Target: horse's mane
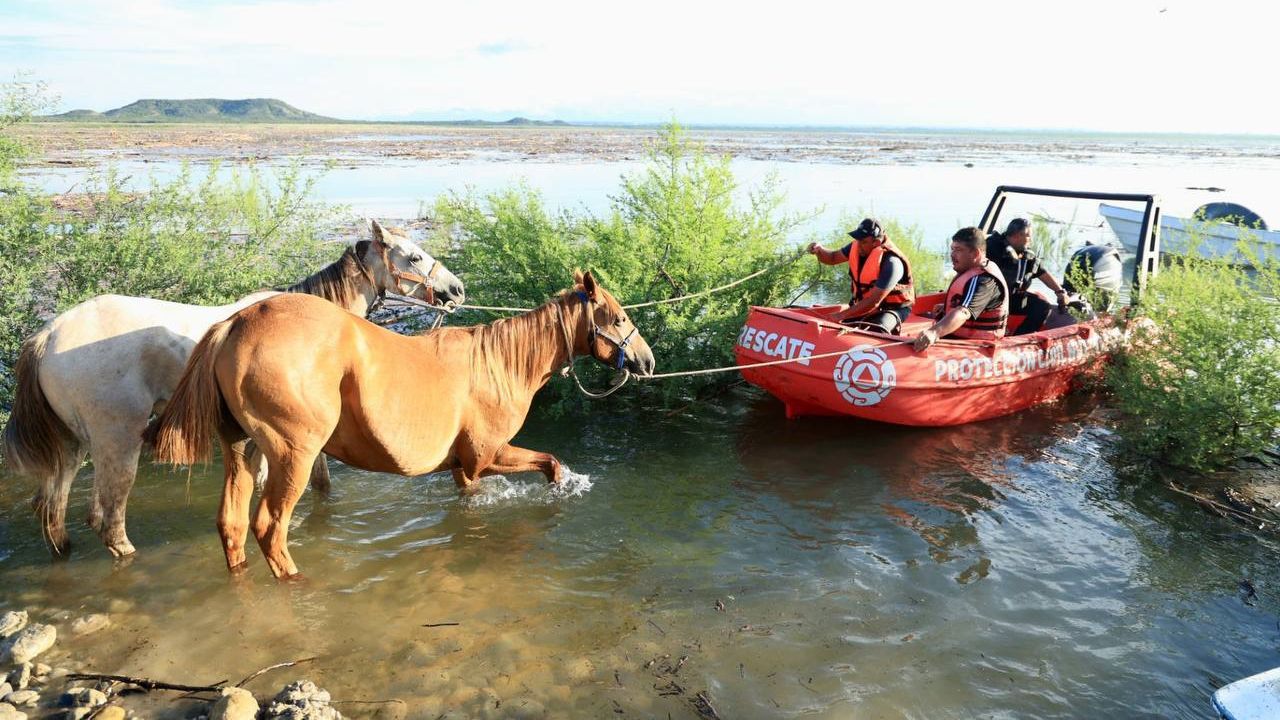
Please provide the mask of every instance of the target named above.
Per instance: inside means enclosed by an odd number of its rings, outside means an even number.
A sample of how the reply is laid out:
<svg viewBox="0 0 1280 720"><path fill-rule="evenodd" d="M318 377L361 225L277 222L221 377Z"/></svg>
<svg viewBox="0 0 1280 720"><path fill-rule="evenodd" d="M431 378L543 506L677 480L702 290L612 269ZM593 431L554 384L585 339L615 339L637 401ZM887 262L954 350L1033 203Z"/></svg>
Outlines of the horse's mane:
<svg viewBox="0 0 1280 720"><path fill-rule="evenodd" d="M353 304L361 290L359 282L361 278L373 285L373 279L369 270L360 259L369 245L369 241L365 240L347 248L339 259L295 284L277 289L285 292L315 295L344 308L349 307Z"/></svg>
<svg viewBox="0 0 1280 720"><path fill-rule="evenodd" d="M565 347L565 331L573 332L570 305L566 299L581 288L569 288L534 310L513 317L498 319L489 324L473 327L474 355L471 365L473 382L485 382L498 390L500 397L507 398L522 384L536 384L548 371L552 358Z"/></svg>

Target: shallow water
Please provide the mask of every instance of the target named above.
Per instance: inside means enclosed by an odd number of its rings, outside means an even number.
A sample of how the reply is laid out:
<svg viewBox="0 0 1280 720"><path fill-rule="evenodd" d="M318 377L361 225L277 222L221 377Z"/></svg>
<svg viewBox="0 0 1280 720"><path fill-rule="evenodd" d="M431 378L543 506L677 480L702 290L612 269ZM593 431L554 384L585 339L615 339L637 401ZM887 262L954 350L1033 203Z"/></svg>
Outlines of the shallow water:
<svg viewBox="0 0 1280 720"><path fill-rule="evenodd" d="M266 695L296 676L313 678L340 700L402 700L410 717L696 717L692 699L705 690L721 717L1206 717L1209 692L1219 684L1278 664L1275 548L1164 493L1120 479L1110 457L1114 440L1087 396L995 421L952 429L914 430L825 418L787 422L774 401L744 392L694 416L624 416L603 406L585 422L534 418L517 442L556 453L575 471L565 490L550 491L536 475L489 479L480 497L461 500L447 476L389 477L335 465L332 498L303 497L291 536L293 554L309 580L277 585L254 547L244 576L227 575L212 523L219 487L216 466L187 475L146 467L132 496L129 531L140 552L132 562L115 567L79 519L87 508L87 469L73 493L73 559L51 564L26 503L29 483L6 477L0 488L0 608L25 607L43 619L109 611L114 626L86 638L61 640L48 663L184 682L233 681L274 662L317 656L311 664L257 678L249 688ZM1246 576L1260 589L1256 605L1245 604L1236 585ZM379 706L341 705L348 714L365 715Z"/></svg>
<svg viewBox="0 0 1280 720"><path fill-rule="evenodd" d="M1280 224L1280 208L1273 192L1280 174L1280 156L1161 156L1146 151L1112 152L1079 157L1039 156L1024 152L1004 154L988 148L974 157L938 158L934 161L858 163L737 159L732 163L742 202L772 174L785 194L783 210L806 218L793 234L796 241L838 229L842 217L874 213L921 226L926 238L942 249L957 228L978 222L997 184L1122 193L1152 193L1162 196L1165 213L1185 217L1205 203L1225 200L1243 204ZM541 193L549 209L605 213L620 190L622 175L640 172L644 166L639 160L611 161L585 158L523 159L510 153L478 151L465 160L378 160L340 163L322 174L314 190L319 198L350 207L356 214L406 219L430 213L436 197L453 192L493 192L523 182ZM1006 221L1016 214L1043 214L1063 222L1076 222L1076 239L1106 242L1115 237L1097 214L1097 202L1030 199L1010 204L1001 218ZM173 158L146 161L123 159L114 165L135 189L145 189L152 177L163 180L177 176L182 162ZM72 167L42 168L27 170L23 176L48 192L85 191L90 170ZM193 160L196 177L202 177L208 165ZM757 138L751 147L758 149L763 141Z"/></svg>

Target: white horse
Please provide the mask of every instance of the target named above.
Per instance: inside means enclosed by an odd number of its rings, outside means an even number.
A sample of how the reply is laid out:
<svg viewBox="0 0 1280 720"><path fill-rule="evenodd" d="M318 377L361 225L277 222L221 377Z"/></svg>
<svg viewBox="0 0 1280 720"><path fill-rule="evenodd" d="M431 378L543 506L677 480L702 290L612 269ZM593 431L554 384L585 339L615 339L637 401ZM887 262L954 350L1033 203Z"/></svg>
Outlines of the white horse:
<svg viewBox="0 0 1280 720"><path fill-rule="evenodd" d="M258 301L276 295L278 291L262 291L228 305L209 307L114 295L97 296L60 314L24 343L14 369L17 387L10 419L4 431L5 456L16 471L41 481L32 503L54 555L64 557L70 548L64 523L70 486L87 453L93 457L94 483L88 521L114 557L124 557L135 552L125 528L126 501L135 480L143 433L151 414L161 410L175 388L194 347L211 325ZM346 250L339 260L284 291L318 295L361 317L387 292L415 297L433 304L462 303L465 291L460 280L400 231L371 222L371 241L361 241ZM328 477L322 458L317 467Z"/></svg>

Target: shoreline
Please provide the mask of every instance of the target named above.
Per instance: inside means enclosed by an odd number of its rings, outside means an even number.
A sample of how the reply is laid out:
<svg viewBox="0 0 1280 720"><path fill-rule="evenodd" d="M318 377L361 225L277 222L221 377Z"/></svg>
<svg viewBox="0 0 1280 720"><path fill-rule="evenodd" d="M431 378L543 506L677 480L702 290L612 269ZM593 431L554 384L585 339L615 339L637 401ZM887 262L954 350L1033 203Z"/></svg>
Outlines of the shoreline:
<svg viewBox="0 0 1280 720"><path fill-rule="evenodd" d="M16 134L41 148L40 158L25 168L98 166L105 160L154 162L188 160L197 161L249 162L285 159L363 165L400 161L459 161L463 160L624 162L643 160L659 131L651 127L550 126L469 126L414 124L252 124L206 123L144 124L51 122L25 125ZM1264 137L1138 136L1030 132L874 131L802 129L720 129L687 127L688 138L701 144L709 155L755 160L806 163L887 165L954 164L1004 164L1035 162L1132 164L1174 158L1208 162L1280 160L1280 139Z"/></svg>

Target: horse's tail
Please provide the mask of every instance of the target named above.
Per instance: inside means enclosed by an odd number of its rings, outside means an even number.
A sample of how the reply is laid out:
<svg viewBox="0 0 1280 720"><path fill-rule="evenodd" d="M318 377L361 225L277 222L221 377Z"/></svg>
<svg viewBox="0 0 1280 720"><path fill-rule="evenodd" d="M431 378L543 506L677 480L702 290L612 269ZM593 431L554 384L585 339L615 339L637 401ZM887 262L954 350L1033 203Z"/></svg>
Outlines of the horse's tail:
<svg viewBox="0 0 1280 720"><path fill-rule="evenodd" d="M211 440L221 421L224 403L215 373L215 363L220 349L233 327L234 318L214 324L197 345L173 394L160 416L151 422L143 434L144 442L153 446L155 460L176 465L191 465L208 459L211 451Z"/></svg>
<svg viewBox="0 0 1280 720"><path fill-rule="evenodd" d="M23 343L14 368L15 391L11 414L4 430L4 452L6 460L17 472L35 477L44 478L47 486L62 475L64 460L79 441L70 429L51 407L40 383L39 373L50 336L50 328L46 326Z"/></svg>

